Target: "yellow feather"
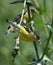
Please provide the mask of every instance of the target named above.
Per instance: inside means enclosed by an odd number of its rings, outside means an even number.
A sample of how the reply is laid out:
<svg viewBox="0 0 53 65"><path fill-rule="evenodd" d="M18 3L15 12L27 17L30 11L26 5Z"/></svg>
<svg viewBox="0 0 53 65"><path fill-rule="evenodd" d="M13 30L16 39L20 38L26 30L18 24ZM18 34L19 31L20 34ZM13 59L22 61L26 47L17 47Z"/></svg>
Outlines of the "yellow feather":
<svg viewBox="0 0 53 65"><path fill-rule="evenodd" d="M28 35L29 34L27 30L22 26L20 28L20 32L25 35Z"/></svg>
<svg viewBox="0 0 53 65"><path fill-rule="evenodd" d="M37 39L37 37L28 32L22 25L20 28L20 40L31 42L32 41L36 41Z"/></svg>

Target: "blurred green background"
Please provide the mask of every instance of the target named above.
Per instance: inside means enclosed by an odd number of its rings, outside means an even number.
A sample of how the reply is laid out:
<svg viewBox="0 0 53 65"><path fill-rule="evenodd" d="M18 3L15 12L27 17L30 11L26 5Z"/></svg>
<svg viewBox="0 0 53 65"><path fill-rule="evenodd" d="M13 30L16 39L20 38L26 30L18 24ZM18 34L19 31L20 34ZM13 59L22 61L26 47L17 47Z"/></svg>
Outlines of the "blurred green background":
<svg viewBox="0 0 53 65"><path fill-rule="evenodd" d="M20 46L21 56L18 55L16 58L14 63L12 62L12 58L11 53L15 44L15 39L13 38L17 35L15 34L5 35L6 30L7 32L7 28L9 25L10 24L6 23L5 19L6 21L6 18L10 18L8 19L13 20L21 11L22 13L23 6L24 5L19 3L17 4L13 4L15 5L8 4L11 2L16 0L0 0L0 65L29 65L27 63L32 61L33 57L37 58L36 57L34 47L32 42L29 43L27 42L20 41ZM45 0L47 2L45 3L46 11L44 9L44 0L38 0L37 1L39 5L41 10L39 11L42 12L42 15L38 14L35 14L34 18L33 18L35 22L35 27L37 32L40 36L42 39L42 44L38 44L39 54L41 54L43 50L43 49L45 46L49 32L49 28L48 30L46 26L45 28L45 25L43 24L45 24L49 21L51 24L51 20L48 19L52 19L52 0ZM51 43L49 45L48 57L53 61L53 43L52 45L53 41L53 34L52 37L50 41ZM53 64L47 64L49 65L53 65Z"/></svg>

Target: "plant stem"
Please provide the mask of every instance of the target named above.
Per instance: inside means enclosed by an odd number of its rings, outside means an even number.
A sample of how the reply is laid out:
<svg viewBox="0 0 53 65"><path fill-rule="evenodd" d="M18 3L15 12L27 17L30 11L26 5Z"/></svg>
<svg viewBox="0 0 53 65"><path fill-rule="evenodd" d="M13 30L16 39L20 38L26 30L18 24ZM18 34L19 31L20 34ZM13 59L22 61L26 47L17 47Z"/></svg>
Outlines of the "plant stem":
<svg viewBox="0 0 53 65"><path fill-rule="evenodd" d="M32 43L34 43L35 51L36 51L37 59L39 62L39 58L38 49L35 41ZM30 22L31 22L30 11L30 6L27 4L28 13L29 21Z"/></svg>
<svg viewBox="0 0 53 65"><path fill-rule="evenodd" d="M25 10L26 5L26 1L28 0L25 0L24 3L24 10L23 8L21 18L20 21L20 25L22 22Z"/></svg>
<svg viewBox="0 0 53 65"><path fill-rule="evenodd" d="M35 41L32 43L34 43L35 51L36 49L36 54L38 62L39 62L39 57L37 45Z"/></svg>
<svg viewBox="0 0 53 65"><path fill-rule="evenodd" d="M29 23L31 21L30 12L30 5L29 7L28 3L26 3L28 11Z"/></svg>
<svg viewBox="0 0 53 65"><path fill-rule="evenodd" d="M31 16L32 13L31 12L29 3L27 1L26 5L27 5L28 14L29 22L30 30L33 31L34 31L32 27L34 26L31 26L32 19Z"/></svg>
<svg viewBox="0 0 53 65"><path fill-rule="evenodd" d="M49 35L46 46L45 46L42 57L41 58L39 61L41 61L43 58L47 50L49 43L50 40L52 35L52 32L50 31ZM52 22L51 27L53 27L53 19L52 17Z"/></svg>

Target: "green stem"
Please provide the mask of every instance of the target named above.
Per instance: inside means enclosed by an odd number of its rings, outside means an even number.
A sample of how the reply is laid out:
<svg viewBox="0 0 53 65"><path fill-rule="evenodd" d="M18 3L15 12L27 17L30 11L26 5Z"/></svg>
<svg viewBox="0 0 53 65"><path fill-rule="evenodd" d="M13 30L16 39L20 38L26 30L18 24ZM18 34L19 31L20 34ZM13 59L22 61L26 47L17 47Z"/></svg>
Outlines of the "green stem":
<svg viewBox="0 0 53 65"><path fill-rule="evenodd" d="M27 7L28 11L29 23L31 21L30 12L30 7L27 2Z"/></svg>
<svg viewBox="0 0 53 65"><path fill-rule="evenodd" d="M26 3L28 12L29 24L31 31L33 31L33 30L31 26L31 19L32 21L31 14L30 7L29 3Z"/></svg>
<svg viewBox="0 0 53 65"><path fill-rule="evenodd" d="M22 23L25 10L26 5L26 1L28 0L24 0L24 7L22 11L21 19L20 20L20 25Z"/></svg>
<svg viewBox="0 0 53 65"><path fill-rule="evenodd" d="M48 37L47 43L43 52L43 54L40 60L42 60L45 54L49 44L50 39L52 34L50 30L49 39Z"/></svg>
<svg viewBox="0 0 53 65"><path fill-rule="evenodd" d="M12 4L23 3L25 1L13 1L15 2L10 2L10 4Z"/></svg>
<svg viewBox="0 0 53 65"><path fill-rule="evenodd" d="M40 62L43 58L47 50L49 43L50 40L52 35L52 32L50 30L49 36L47 42L47 43L43 52L43 54L40 60ZM53 27L53 19L52 17L52 22L51 26Z"/></svg>
<svg viewBox="0 0 53 65"><path fill-rule="evenodd" d="M36 52L36 54L38 62L39 62L39 57L37 45L35 41L34 40L34 45Z"/></svg>
<svg viewBox="0 0 53 65"><path fill-rule="evenodd" d="M35 40L34 42L34 46L36 51L37 59L39 62L39 57L38 50ZM30 11L30 6L27 4L28 13L29 21L30 22L31 22Z"/></svg>

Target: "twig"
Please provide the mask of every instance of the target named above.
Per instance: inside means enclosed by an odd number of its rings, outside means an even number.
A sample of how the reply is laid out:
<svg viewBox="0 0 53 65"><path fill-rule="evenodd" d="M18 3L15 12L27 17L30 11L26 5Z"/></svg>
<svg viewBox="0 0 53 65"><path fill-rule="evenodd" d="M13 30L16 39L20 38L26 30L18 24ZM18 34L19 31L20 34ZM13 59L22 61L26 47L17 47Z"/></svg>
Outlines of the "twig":
<svg viewBox="0 0 53 65"><path fill-rule="evenodd" d="M38 63L39 61L39 57L37 45L35 41L34 42L33 41L36 52Z"/></svg>
<svg viewBox="0 0 53 65"><path fill-rule="evenodd" d="M22 12L22 15L20 21L20 25L22 22L25 10L26 5L26 1L28 0L25 0L24 3L24 8Z"/></svg>
<svg viewBox="0 0 53 65"><path fill-rule="evenodd" d="M31 20L30 11L30 7L28 3L27 4L26 2L28 11L29 23Z"/></svg>

